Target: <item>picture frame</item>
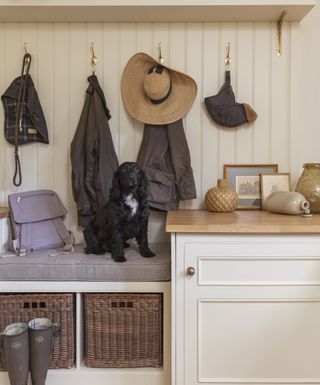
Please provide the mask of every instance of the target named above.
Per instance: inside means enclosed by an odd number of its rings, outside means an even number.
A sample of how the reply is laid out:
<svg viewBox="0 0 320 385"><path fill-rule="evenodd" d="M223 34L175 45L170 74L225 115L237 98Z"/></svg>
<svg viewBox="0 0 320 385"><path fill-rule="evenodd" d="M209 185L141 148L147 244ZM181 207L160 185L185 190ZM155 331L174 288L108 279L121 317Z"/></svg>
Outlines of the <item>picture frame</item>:
<svg viewBox="0 0 320 385"><path fill-rule="evenodd" d="M291 191L291 173L260 173L261 187L261 207L264 211L265 207L265 201L267 197L273 192L278 191Z"/></svg>
<svg viewBox="0 0 320 385"><path fill-rule="evenodd" d="M224 179L227 179L228 186L235 189L239 196L239 203L237 209L261 209L261 194L260 173L277 173L278 169L278 164L225 164L223 170Z"/></svg>

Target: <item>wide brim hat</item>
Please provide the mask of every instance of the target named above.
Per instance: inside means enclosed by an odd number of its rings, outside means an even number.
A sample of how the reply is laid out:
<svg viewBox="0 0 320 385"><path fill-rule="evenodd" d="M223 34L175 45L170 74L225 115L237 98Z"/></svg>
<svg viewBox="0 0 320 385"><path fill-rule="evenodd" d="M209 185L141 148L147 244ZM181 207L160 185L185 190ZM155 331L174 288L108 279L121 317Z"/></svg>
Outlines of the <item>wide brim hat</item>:
<svg viewBox="0 0 320 385"><path fill-rule="evenodd" d="M184 117L192 106L197 93L197 86L194 80L190 76L170 68L160 63L145 53L137 53L129 60L124 69L121 81L121 91L124 104L129 114L138 121L145 123L159 125L172 123ZM170 86L164 97L157 100L151 98L151 92L157 84L153 77L153 84L146 90L146 79L151 74L157 73L162 73L163 66L165 76L159 77L159 87L161 88L165 82L167 77L169 78ZM161 72L156 71L160 66Z"/></svg>

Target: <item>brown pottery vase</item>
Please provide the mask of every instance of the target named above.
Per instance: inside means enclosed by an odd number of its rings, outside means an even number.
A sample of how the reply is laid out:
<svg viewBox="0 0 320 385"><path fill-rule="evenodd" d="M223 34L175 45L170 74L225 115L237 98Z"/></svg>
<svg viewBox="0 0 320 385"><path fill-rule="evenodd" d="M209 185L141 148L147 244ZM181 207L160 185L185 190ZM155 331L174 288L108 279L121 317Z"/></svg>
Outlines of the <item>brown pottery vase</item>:
<svg viewBox="0 0 320 385"><path fill-rule="evenodd" d="M320 163L308 163L304 164L304 170L299 179L295 190L303 195L310 205L310 209L311 213L320 213Z"/></svg>
<svg viewBox="0 0 320 385"><path fill-rule="evenodd" d="M234 189L227 187L227 179L218 179L218 186L210 189L206 194L205 199L206 206L209 211L218 212L232 212L237 208L238 204L238 194Z"/></svg>

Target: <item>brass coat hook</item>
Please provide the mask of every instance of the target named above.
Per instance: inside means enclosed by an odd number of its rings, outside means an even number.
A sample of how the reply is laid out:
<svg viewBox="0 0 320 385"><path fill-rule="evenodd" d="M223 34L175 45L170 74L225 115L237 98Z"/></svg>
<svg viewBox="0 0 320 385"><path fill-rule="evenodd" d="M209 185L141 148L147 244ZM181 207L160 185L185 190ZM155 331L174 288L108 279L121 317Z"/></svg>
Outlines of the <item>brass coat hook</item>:
<svg viewBox="0 0 320 385"><path fill-rule="evenodd" d="M281 56L282 54L282 36L283 22L288 12L285 10L284 10L281 15L278 21L277 22L277 56Z"/></svg>
<svg viewBox="0 0 320 385"><path fill-rule="evenodd" d="M162 47L162 43L160 41L159 46L159 57L158 61L161 63L164 63L164 58L162 56L162 49L161 51Z"/></svg>
<svg viewBox="0 0 320 385"><path fill-rule="evenodd" d="M225 69L227 72L230 68L231 64L231 60L230 53L231 43L229 42L226 47L227 53L227 55L225 59Z"/></svg>
<svg viewBox="0 0 320 385"><path fill-rule="evenodd" d="M93 74L95 74L96 67L97 61L98 63L98 59L95 55L94 48L94 42L91 42L91 53L92 51L91 63Z"/></svg>
<svg viewBox="0 0 320 385"><path fill-rule="evenodd" d="M27 66L29 64L31 60L31 56L28 52L27 47L27 42L24 42L23 46L24 48L25 53L24 57L24 61Z"/></svg>

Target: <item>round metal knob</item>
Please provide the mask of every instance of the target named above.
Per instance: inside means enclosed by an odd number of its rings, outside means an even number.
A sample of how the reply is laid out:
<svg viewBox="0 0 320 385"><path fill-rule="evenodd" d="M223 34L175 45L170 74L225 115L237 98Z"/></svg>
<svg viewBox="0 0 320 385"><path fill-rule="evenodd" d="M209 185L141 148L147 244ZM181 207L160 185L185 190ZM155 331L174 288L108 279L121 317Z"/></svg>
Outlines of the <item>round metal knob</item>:
<svg viewBox="0 0 320 385"><path fill-rule="evenodd" d="M188 276L193 276L195 273L195 268L191 266L187 268L186 273Z"/></svg>

